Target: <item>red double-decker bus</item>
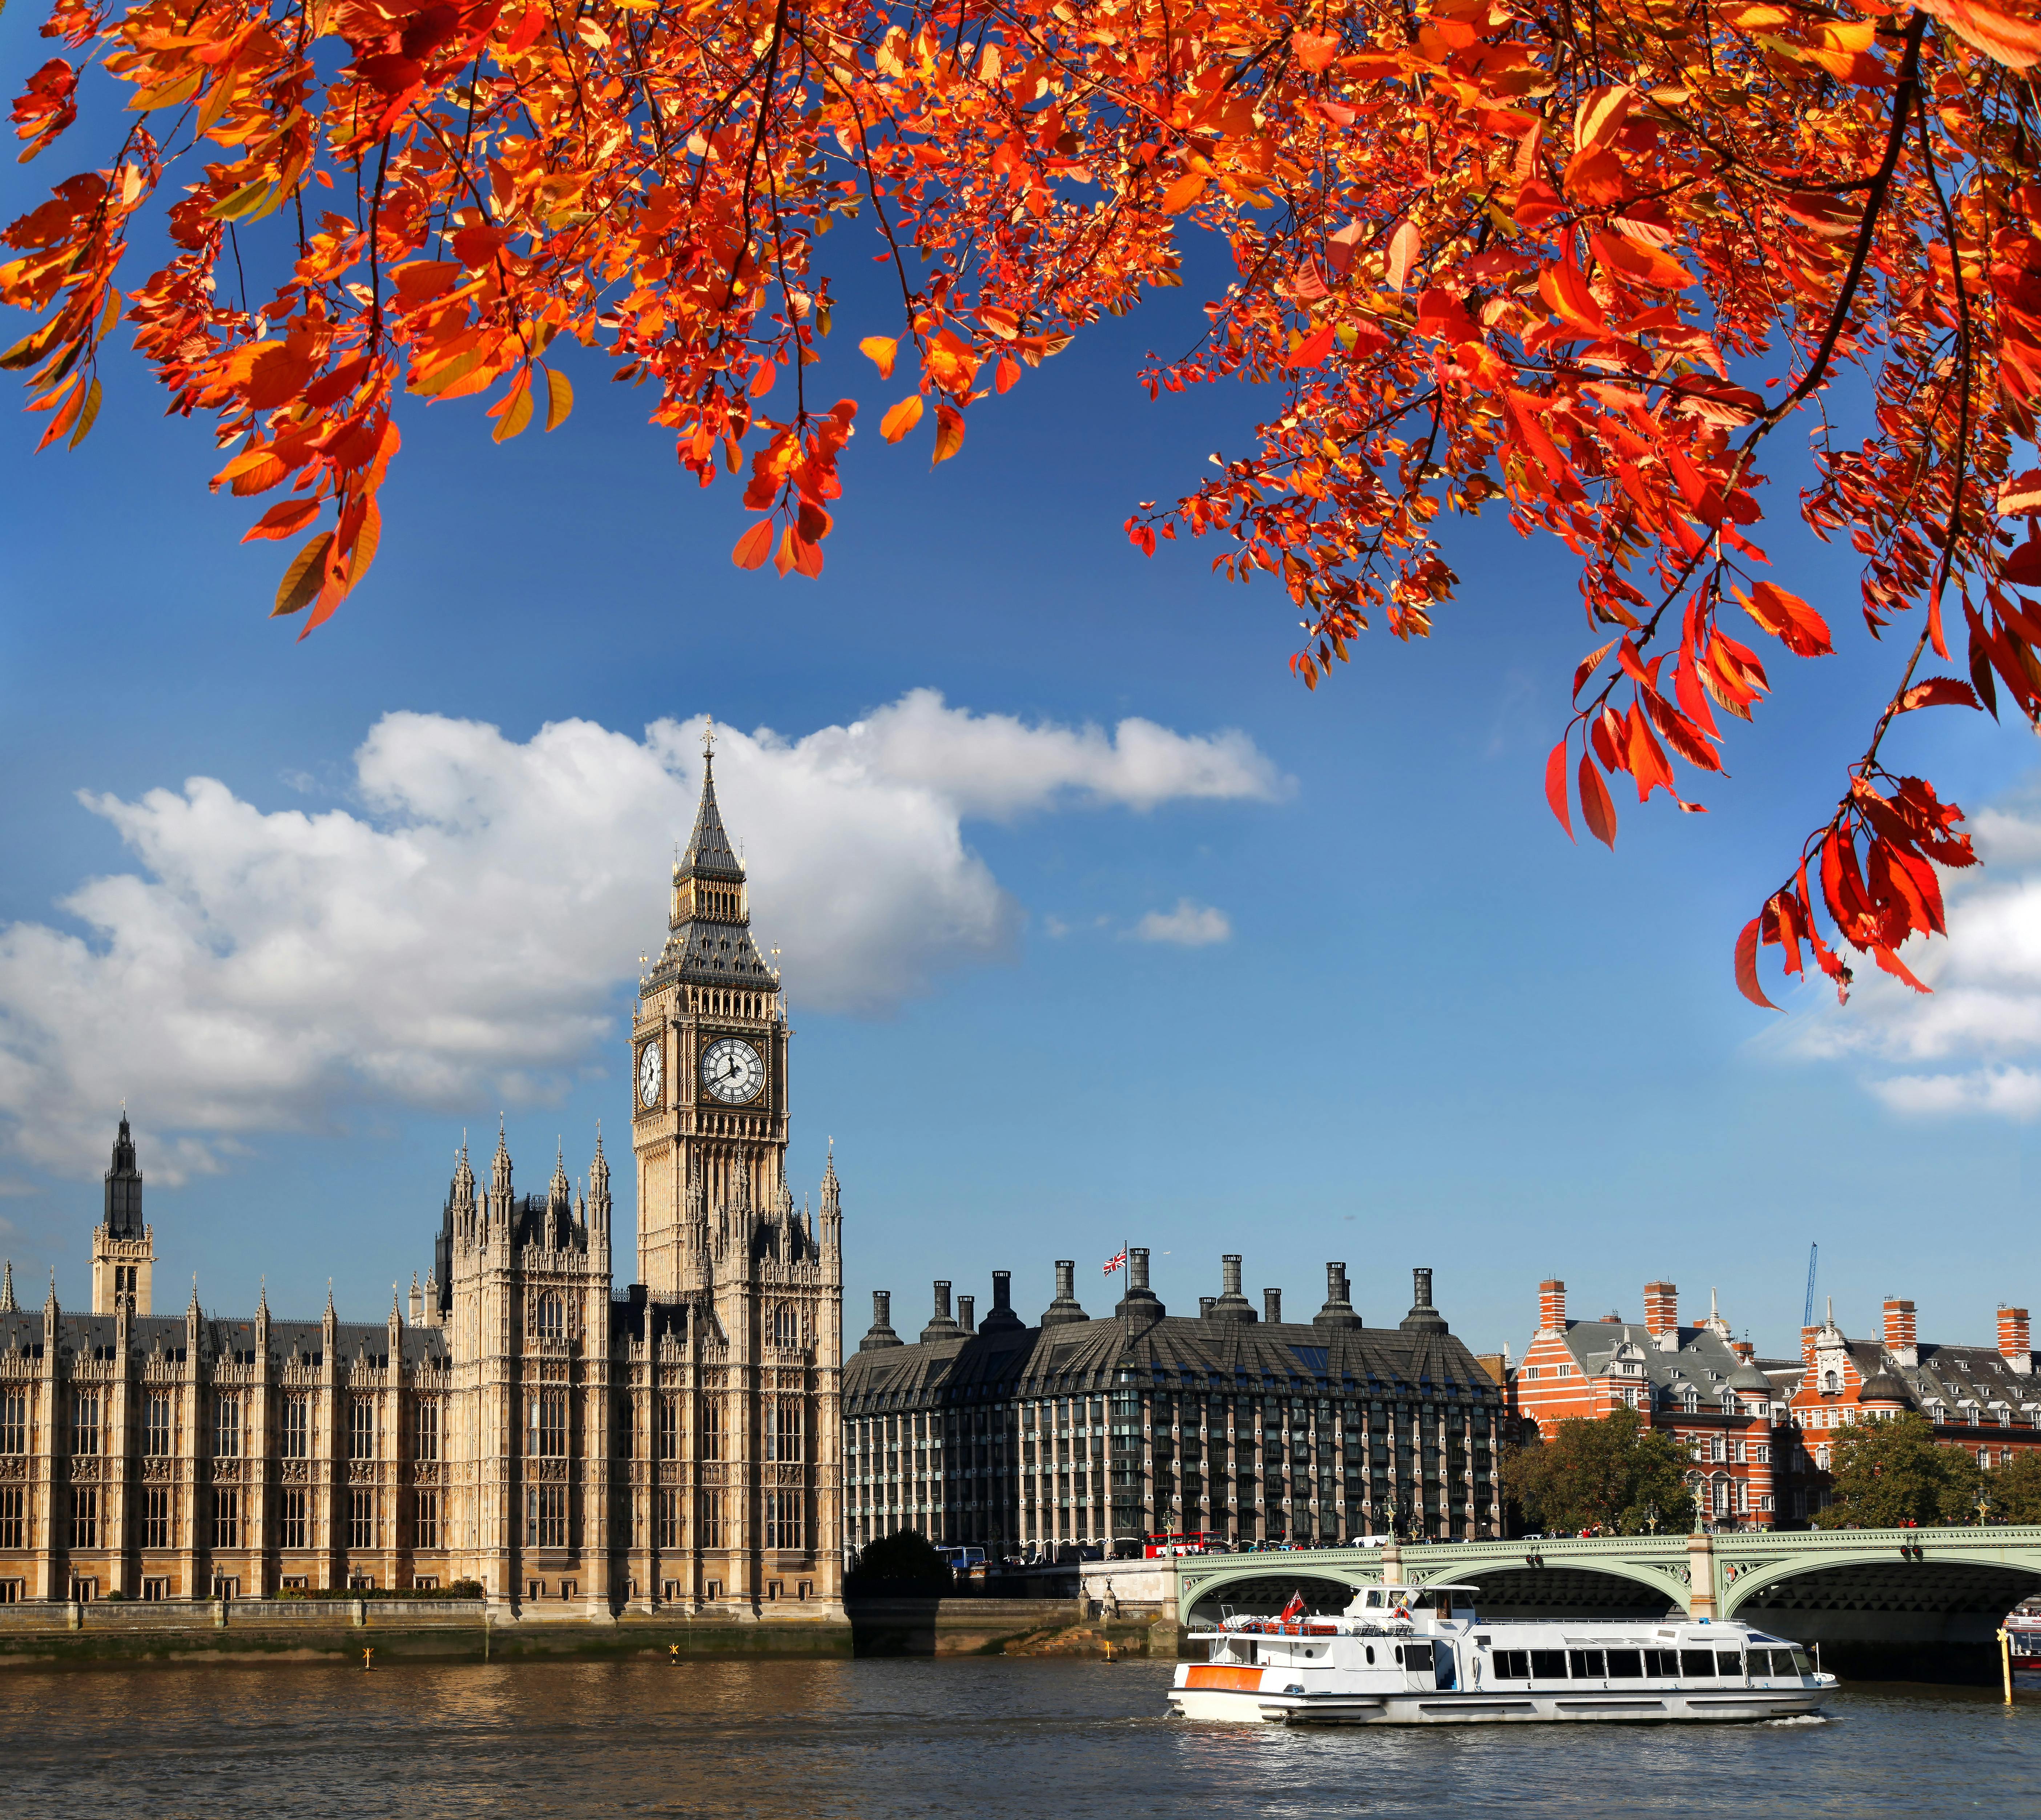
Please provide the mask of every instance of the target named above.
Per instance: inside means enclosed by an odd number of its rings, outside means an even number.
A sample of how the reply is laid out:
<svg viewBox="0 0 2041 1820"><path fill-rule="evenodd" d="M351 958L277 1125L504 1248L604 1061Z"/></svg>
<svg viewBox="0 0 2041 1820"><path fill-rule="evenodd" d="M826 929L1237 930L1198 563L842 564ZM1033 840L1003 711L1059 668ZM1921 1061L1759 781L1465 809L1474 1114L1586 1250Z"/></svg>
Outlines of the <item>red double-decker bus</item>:
<svg viewBox="0 0 2041 1820"><path fill-rule="evenodd" d="M1154 1532L1146 1535L1143 1540L1143 1555L1146 1559L1209 1552L1215 1538L1212 1532Z"/></svg>

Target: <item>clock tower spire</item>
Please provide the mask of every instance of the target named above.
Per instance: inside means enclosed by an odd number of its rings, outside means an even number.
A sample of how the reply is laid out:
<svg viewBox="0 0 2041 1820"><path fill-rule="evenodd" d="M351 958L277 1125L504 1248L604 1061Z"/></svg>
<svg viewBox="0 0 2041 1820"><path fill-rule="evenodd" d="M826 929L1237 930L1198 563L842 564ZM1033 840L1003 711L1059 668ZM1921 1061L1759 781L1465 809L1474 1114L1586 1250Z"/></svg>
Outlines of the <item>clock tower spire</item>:
<svg viewBox="0 0 2041 1820"><path fill-rule="evenodd" d="M632 1035L633 1139L638 1177L639 1276L656 1299L708 1287L716 1258L733 1246L740 1257L750 1252L759 1217L779 1207L784 1176L787 1026L777 974L763 961L751 933L746 873L724 825L715 787L712 723L704 739L704 780L692 833L672 870L669 937L641 983ZM698 1194L701 1219L690 1219L690 1203Z"/></svg>

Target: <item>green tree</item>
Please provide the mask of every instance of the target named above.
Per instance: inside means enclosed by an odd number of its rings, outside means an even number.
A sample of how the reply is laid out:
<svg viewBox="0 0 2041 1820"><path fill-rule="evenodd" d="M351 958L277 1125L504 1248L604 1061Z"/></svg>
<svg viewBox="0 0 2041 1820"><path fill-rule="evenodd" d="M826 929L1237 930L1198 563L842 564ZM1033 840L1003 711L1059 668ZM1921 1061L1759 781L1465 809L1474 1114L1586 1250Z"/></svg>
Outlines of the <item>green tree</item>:
<svg viewBox="0 0 2041 1820"><path fill-rule="evenodd" d="M2017 1452L2009 1463L1984 1475L1983 1482L1992 1517L2016 1524L2041 1524L2041 1449L2028 1448Z"/></svg>
<svg viewBox="0 0 2041 1820"><path fill-rule="evenodd" d="M1685 1479L1688 1459L1673 1437L1645 1425L1635 1411L1625 1407L1602 1419L1570 1418L1560 1422L1551 1439L1509 1449L1501 1462L1505 1489L1529 1521L1548 1530L1565 1532L1596 1528L1623 1535L1684 1528L1694 1519L1695 1503Z"/></svg>
<svg viewBox="0 0 2041 1820"><path fill-rule="evenodd" d="M1814 1519L1818 1528L1874 1528L1974 1520L1982 1475L1973 1456L1959 1446L1936 1444L1931 1425L1920 1414L1911 1413L1841 1430L1832 1444L1832 1502Z"/></svg>

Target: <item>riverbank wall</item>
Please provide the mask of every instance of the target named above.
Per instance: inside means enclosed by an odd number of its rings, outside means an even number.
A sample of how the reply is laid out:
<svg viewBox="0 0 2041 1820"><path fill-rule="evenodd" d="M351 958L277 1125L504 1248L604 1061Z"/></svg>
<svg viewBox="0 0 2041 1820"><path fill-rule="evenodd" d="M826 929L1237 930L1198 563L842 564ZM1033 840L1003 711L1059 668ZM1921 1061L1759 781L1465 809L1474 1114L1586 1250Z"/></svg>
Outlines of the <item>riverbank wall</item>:
<svg viewBox="0 0 2041 1820"><path fill-rule="evenodd" d="M601 1617L517 1612L480 1601L265 1601L17 1604L0 1608L0 1668L54 1663L185 1664L284 1661L364 1663L410 1658L504 1661L564 1658L947 1656L980 1654L1175 1654L1177 1627L1161 1612L1076 1600L907 1597L854 1600L841 1610L818 1605L792 1612L681 1614L658 1611Z"/></svg>

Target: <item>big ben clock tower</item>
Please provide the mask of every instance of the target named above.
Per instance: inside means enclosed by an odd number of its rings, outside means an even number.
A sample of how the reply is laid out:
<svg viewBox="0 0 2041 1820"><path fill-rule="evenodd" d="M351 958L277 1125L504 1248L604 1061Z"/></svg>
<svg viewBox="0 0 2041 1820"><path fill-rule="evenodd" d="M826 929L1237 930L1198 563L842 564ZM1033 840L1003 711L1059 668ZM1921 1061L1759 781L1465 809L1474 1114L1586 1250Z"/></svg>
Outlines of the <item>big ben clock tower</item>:
<svg viewBox="0 0 2041 1820"><path fill-rule="evenodd" d="M724 829L714 787L711 734L704 738L704 783L692 836L672 875L669 939L642 986L633 1030L634 1141L638 1174L639 1277L655 1299L670 1299L708 1288L708 1251L750 1237L722 1230L738 1210L780 1214L787 1136L787 1024L776 975L761 960L750 931L746 874ZM711 1209L721 1216L717 1231L709 1231Z"/></svg>

